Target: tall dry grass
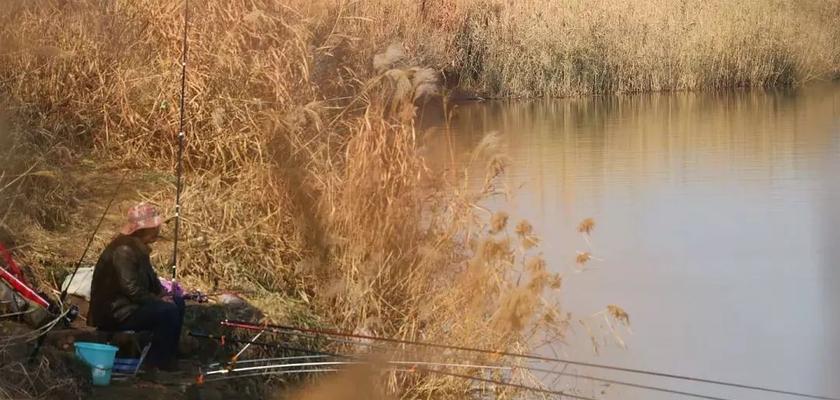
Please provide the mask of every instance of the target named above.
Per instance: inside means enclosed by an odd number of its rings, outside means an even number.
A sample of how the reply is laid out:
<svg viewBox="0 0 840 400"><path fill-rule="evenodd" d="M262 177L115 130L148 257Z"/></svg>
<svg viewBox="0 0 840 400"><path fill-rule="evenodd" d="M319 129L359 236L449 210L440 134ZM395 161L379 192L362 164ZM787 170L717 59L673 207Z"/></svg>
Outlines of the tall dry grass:
<svg viewBox="0 0 840 400"><path fill-rule="evenodd" d="M673 90L698 90L738 87L765 87L800 84L814 80L836 78L840 70L840 4L830 0L676 0L561 1L541 0L512 1L492 0L426 0L417 2L401 1L370 1L356 3L358 14L393 23L364 27L364 35L380 39L402 38L423 59L444 70L463 87L492 96L559 96Z"/></svg>
<svg viewBox="0 0 840 400"><path fill-rule="evenodd" d="M457 177L433 173L419 156L414 122L416 105L435 95L441 78L434 70L423 68L397 47L373 67L374 54L386 49L388 43L368 43L351 33L374 23L343 3L241 0L193 4L190 48L183 244L179 275L186 282L254 288L259 294L255 300L274 320L319 324L382 335L508 350L524 348L540 326L564 323L546 293L559 286L559 279L545 271L530 245L523 245L498 218L490 229L474 202L491 191L503 165L491 161L484 193L464 193L457 189ZM128 2L60 1L4 3L0 32L4 47L0 57L0 90L15 123L16 141L32 146L28 154L48 154L59 145L63 155L46 164L51 171L63 170L74 179L45 185L85 199L86 212L70 202L60 209L68 222L59 228L22 215L6 223L21 241L39 244L22 254L42 276L54 275L55 266L69 266L74 258L56 247L81 246L95 215L114 183L96 175L115 175L114 166L133 170L117 211L133 198L156 202L171 211L178 93L180 30L179 5L166 0ZM462 381L415 374L389 376L390 390L408 396L463 396L470 387ZM118 211L92 248L100 249L118 226ZM34 210L60 203L30 198ZM158 266L168 263L168 249L158 249ZM94 167L82 169L80 159L91 159Z"/></svg>
<svg viewBox="0 0 840 400"><path fill-rule="evenodd" d="M494 151L492 136L475 150L474 162L488 163L485 185L477 194L463 191L458 173L435 173L418 153L418 134L413 123L417 108L447 81L494 95L555 95L798 83L837 73L838 5L828 1L790 2L786 1L712 2L621 1L608 2L397 1L236 0L223 2L193 2L188 75L185 212L180 277L191 283L250 287L263 294L256 301L273 319L335 326L354 331L496 349L525 350L536 336L562 337L569 317L550 301L549 292L560 289L561 277L549 273L538 253L539 242L527 223L489 214L476 204L484 197L500 192L495 180L504 170L504 157ZM10 174L27 176L7 210L16 210L1 224L31 248L22 254L49 284L56 266L70 266L88 231L114 181L115 167L134 171L120 200L147 199L171 210L178 116L180 4L165 0L115 1L39 1L7 0L0 15L0 95L10 120L9 137L18 164ZM447 377L392 375L389 387L408 397L463 396L469 388ZM118 226L118 212L93 247L99 250ZM168 249L160 249L157 264L168 263Z"/></svg>

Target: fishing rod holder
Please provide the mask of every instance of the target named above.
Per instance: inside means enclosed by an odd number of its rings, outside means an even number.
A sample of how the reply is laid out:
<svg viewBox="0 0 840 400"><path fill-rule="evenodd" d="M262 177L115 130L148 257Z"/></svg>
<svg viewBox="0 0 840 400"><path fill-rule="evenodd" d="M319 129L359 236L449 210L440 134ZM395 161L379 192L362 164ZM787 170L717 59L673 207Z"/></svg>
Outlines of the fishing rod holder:
<svg viewBox="0 0 840 400"><path fill-rule="evenodd" d="M69 327L71 323L75 321L80 315L80 311L78 306L71 304L68 309L68 311L63 318L62 322L65 326Z"/></svg>
<svg viewBox="0 0 840 400"><path fill-rule="evenodd" d="M50 302L50 307L46 310L51 314L60 318L60 323L65 327L69 327L80 315L80 311L78 306L74 304L67 305L66 313L62 307L60 303Z"/></svg>
<svg viewBox="0 0 840 400"><path fill-rule="evenodd" d="M209 296L199 291L192 291L194 292L190 292L183 295L183 299L185 300L189 300L194 301L198 303L205 303L209 302Z"/></svg>

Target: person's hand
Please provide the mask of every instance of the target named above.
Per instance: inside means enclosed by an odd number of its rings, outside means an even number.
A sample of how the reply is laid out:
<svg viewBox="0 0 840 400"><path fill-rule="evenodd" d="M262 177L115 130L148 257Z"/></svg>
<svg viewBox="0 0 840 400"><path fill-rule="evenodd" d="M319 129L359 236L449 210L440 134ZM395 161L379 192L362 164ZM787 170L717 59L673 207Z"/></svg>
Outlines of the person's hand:
<svg viewBox="0 0 840 400"><path fill-rule="evenodd" d="M184 294L183 289L178 282L173 282L172 286L171 295L177 297L183 297Z"/></svg>
<svg viewBox="0 0 840 400"><path fill-rule="evenodd" d="M183 297L184 293L183 289L177 281L171 281L161 278L160 279L161 287L163 288L162 292L161 297L168 296Z"/></svg>

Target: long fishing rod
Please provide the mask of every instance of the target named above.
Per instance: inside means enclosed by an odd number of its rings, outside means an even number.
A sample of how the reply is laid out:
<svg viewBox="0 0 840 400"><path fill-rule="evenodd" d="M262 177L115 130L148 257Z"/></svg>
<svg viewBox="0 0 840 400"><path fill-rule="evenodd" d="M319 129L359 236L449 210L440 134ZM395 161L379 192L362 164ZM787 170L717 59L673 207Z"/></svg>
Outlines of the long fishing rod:
<svg viewBox="0 0 840 400"><path fill-rule="evenodd" d="M489 370L511 371L517 368L512 366L453 363L425 361L384 361L383 364L402 366L428 366L454 368ZM329 356L323 355L313 355L311 356L305 356L270 358L251 360L242 360L237 363L238 368L244 365L255 365L259 368L271 369L279 365L289 365L280 361L300 359L329 359ZM358 357L347 356L335 357L341 359L356 360L355 364L376 364L376 362L364 362L364 360ZM213 364L208 367L217 367L222 364ZM228 371L236 371L236 368L230 369L229 367Z"/></svg>
<svg viewBox="0 0 840 400"><path fill-rule="evenodd" d="M319 371L325 367L335 371L340 367L371 364L366 362L356 361L318 361L320 362L292 363L240 367L232 369L225 368L203 373L196 381L201 382L207 382L206 378L218 375L227 376L231 378L239 378L270 375L278 372L283 373L288 369L297 368L303 368L307 371L312 367L317 367ZM526 385L456 373L420 366L424 363L405 362L400 364L412 366L410 368L396 367L396 369L405 372L424 372L454 377L479 382L486 383L539 393L582 400L597 400L593 398L575 395L567 392L547 389L539 387ZM234 374L239 372L252 373L244 375ZM459 365L463 367L476 367ZM253 374L256 370L260 373Z"/></svg>
<svg viewBox="0 0 840 400"><path fill-rule="evenodd" d="M105 218L119 193L121 188L127 177L128 171L124 171L122 176L115 189L89 238L81 256L76 264L72 273L66 285L63 285L59 298L59 307L64 309L64 303L68 294L69 289L89 250ZM56 326L59 320L73 313L77 313L78 309L68 308L54 322L49 328L43 330L37 339L37 343L29 357L30 362L34 361L40 352L47 334Z"/></svg>
<svg viewBox="0 0 840 400"><path fill-rule="evenodd" d="M288 350L311 354L306 356L301 356L270 358L251 360L236 360L235 365L251 364L265 362L275 362L291 360L303 359L326 358L331 357L343 359L357 360L361 360L360 357L317 350L284 346L279 344L226 338L223 336L218 336L193 332L188 333L189 336L203 339L216 340L222 343L235 343ZM419 361L387 361L385 363L401 365L428 365L450 367L470 368L504 370L512 370L518 367L499 365L487 365L465 364ZM207 367L219 367L226 366L230 370L230 366L235 362L225 363L214 363Z"/></svg>
<svg viewBox="0 0 840 400"><path fill-rule="evenodd" d="M178 152L176 170L176 189L175 218L174 239L172 260L171 265L173 282L177 279L177 271L178 249L180 226L180 212L182 188L183 162L183 156L185 144L185 102L186 80L187 55L188 53L187 40L187 36L189 9L189 0L185 0L184 7L184 12L182 44L181 73L180 112L180 117L178 139Z"/></svg>
<svg viewBox="0 0 840 400"><path fill-rule="evenodd" d="M539 393L581 400L597 400L593 398L576 395L566 392L504 381L451 372L433 368L424 367L414 364L410 368L398 367L396 369L406 372L423 372L459 378L471 381L486 383ZM205 373L204 376L223 375L229 375L234 372L246 372L261 371L263 372L255 376L268 375L277 370L284 370L294 368L324 367L333 368L344 366L365 365L370 363L356 361L352 362L334 361L328 361L324 362L297 363L246 367L242 367L231 370L226 369L222 369Z"/></svg>
<svg viewBox="0 0 840 400"><path fill-rule="evenodd" d="M322 335L300 332L291 332L293 331L281 332L272 329L268 330L273 334L304 338L308 339L327 340L334 343L346 344L356 346L362 346L369 349L382 350L388 350L383 345L371 343L361 342L357 340L337 338L335 337L325 337Z"/></svg>
<svg viewBox="0 0 840 400"><path fill-rule="evenodd" d="M313 339L328 340L332 342L357 346L363 346L370 349L387 350L383 345L379 345L372 343L361 342L356 340L344 339L332 337L326 337L323 335L301 332L285 331L279 331L272 329L268 330L274 334ZM245 344L248 342L240 342Z"/></svg>
<svg viewBox="0 0 840 400"><path fill-rule="evenodd" d="M361 365L364 363L352 361L320 361L316 362L296 363L286 363L267 365L263 365L239 367L231 369L227 368L223 368L216 370L203 373L205 377L216 375L230 375L239 372L268 371L267 370L287 369L303 367L333 367L353 365Z"/></svg>
<svg viewBox="0 0 840 400"><path fill-rule="evenodd" d="M271 333L296 337L300 337L310 339L328 340L335 343L345 344L355 346L361 346L365 347L369 349L382 350L387 350L387 348L383 346L372 343L368 343L352 340L338 338L332 337L326 337L308 333L298 332L283 332L271 331Z"/></svg>
<svg viewBox="0 0 840 400"><path fill-rule="evenodd" d="M101 226L113 203L120 192L120 190L124 183L128 173L125 171L122 176L109 200L94 229L90 236L82 254L77 262L71 275L66 285L63 285L59 298L60 303L63 304L65 300L72 282L81 266Z"/></svg>
<svg viewBox="0 0 840 400"><path fill-rule="evenodd" d="M314 369L309 369L286 371L274 371L267 373L261 373L245 374L233 376L225 376L206 378L204 376L200 376L197 380L198 385L207 382L215 382L235 379L239 379L255 377L263 377L269 375L279 375L302 374L316 373L333 372L339 372L339 369L331 368L316 368Z"/></svg>
<svg viewBox="0 0 840 400"><path fill-rule="evenodd" d="M274 358L240 360L238 363L239 366L260 363L285 361L298 360L325 359L327 359L331 356L323 355L307 355L303 356L294 356ZM208 369L213 368L219 368L224 367L228 364L222 363L212 363L207 366Z"/></svg>
<svg viewBox="0 0 840 400"><path fill-rule="evenodd" d="M591 398L573 395L565 392L546 389L497 380L481 378L469 375L460 374L444 371L437 369L418 366L419 363L406 362L406 364L412 364L411 368L404 370L408 372L422 371L436 374L440 374L479 382L488 383L546 394L556 395L561 397L565 396L573 399L586 400L596 400ZM223 374L227 375L236 372L243 372L298 367L348 365L347 362L320 362L316 363L305 363L272 365L253 367L225 368L204 373L196 380L199 382L205 382L205 376L209 376ZM236 342L248 342L248 344L283 348L285 346L259 342L253 342L234 340ZM190 336L207 338L211 339L222 338L211 335L204 335L190 332ZM268 375L273 372L263 372L259 374L240 376L236 377L243 377ZM324 353L317 350L301 349L296 349L317 354ZM355 357L344 355L336 354L334 355L342 358L355 359ZM477 368L481 366L470 365L465 367ZM265 329L261 331L271 331L271 329ZM358 360L357 362L350 364L359 364ZM439 364L437 363L426 363L429 364ZM326 353L328 355L334 354Z"/></svg>
<svg viewBox="0 0 840 400"><path fill-rule="evenodd" d="M220 336L190 331L187 335L197 338L218 341L223 345L227 343L247 344L256 345L262 347L267 347L290 351L308 354L317 354L323 356L341 357L340 354L303 348L272 343L252 341L230 338L224 335Z"/></svg>
<svg viewBox="0 0 840 400"><path fill-rule="evenodd" d="M533 372L540 372L552 375L576 378L622 386L659 392L707 400L731 400L727 398L670 389L592 376L532 367L514 366L487 364L470 364L415 361L388 361L384 363L392 365L427 366L439 367L505 371L522 370ZM237 365L245 365L265 363L276 363L261 366L264 368L252 368L252 370L275 368L275 365L282 365L277 363L289 359L312 358L324 358L329 356L300 356L296 357L271 358L263 359L239 361ZM356 359L349 356L343 356L342 358ZM217 367L222 364L210 365L210 367ZM238 371L234 368L229 370L234 371Z"/></svg>
<svg viewBox="0 0 840 400"><path fill-rule="evenodd" d="M358 334L346 333L328 330L280 325L257 325L246 322L225 320L220 323L224 326L250 330L267 328L276 332L295 331L330 336L361 339L442 349L477 353L550 362L557 362L581 366L661 377L751 390L822 400L840 400L839 398L795 392L709 379L699 378L676 374L598 364L537 355L458 346L382 337Z"/></svg>
<svg viewBox="0 0 840 400"><path fill-rule="evenodd" d="M527 366L520 366L494 365L469 365L473 368L484 369L516 369L553 375L584 379L599 382L678 395L709 400L730 400L725 398L706 395L635 383L573 373L543 368ZM238 365L253 363L275 361L284 361L288 359L323 357L330 357L356 359L356 357L323 351L304 348L292 347L276 343L262 342L250 342L246 340L232 339L225 336L217 336L190 332L189 335L193 337L218 341L223 344L228 343L250 344L256 346L294 351L314 355L310 356L286 357L255 360L243 360L237 361ZM441 366L454 365L454 364L432 363ZM214 364L209 367L216 367L223 364ZM397 362L410 364L413 362Z"/></svg>

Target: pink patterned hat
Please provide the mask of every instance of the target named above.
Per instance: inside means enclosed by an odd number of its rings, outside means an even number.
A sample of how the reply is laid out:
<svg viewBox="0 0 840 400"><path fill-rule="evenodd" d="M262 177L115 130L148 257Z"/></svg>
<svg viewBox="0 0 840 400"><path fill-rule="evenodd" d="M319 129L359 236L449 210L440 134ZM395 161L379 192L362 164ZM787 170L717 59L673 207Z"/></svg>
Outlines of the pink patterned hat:
<svg viewBox="0 0 840 400"><path fill-rule="evenodd" d="M128 222L121 228L120 232L125 235L130 235L141 229L161 227L163 221L155 207L147 203L140 203L129 209L127 216Z"/></svg>

